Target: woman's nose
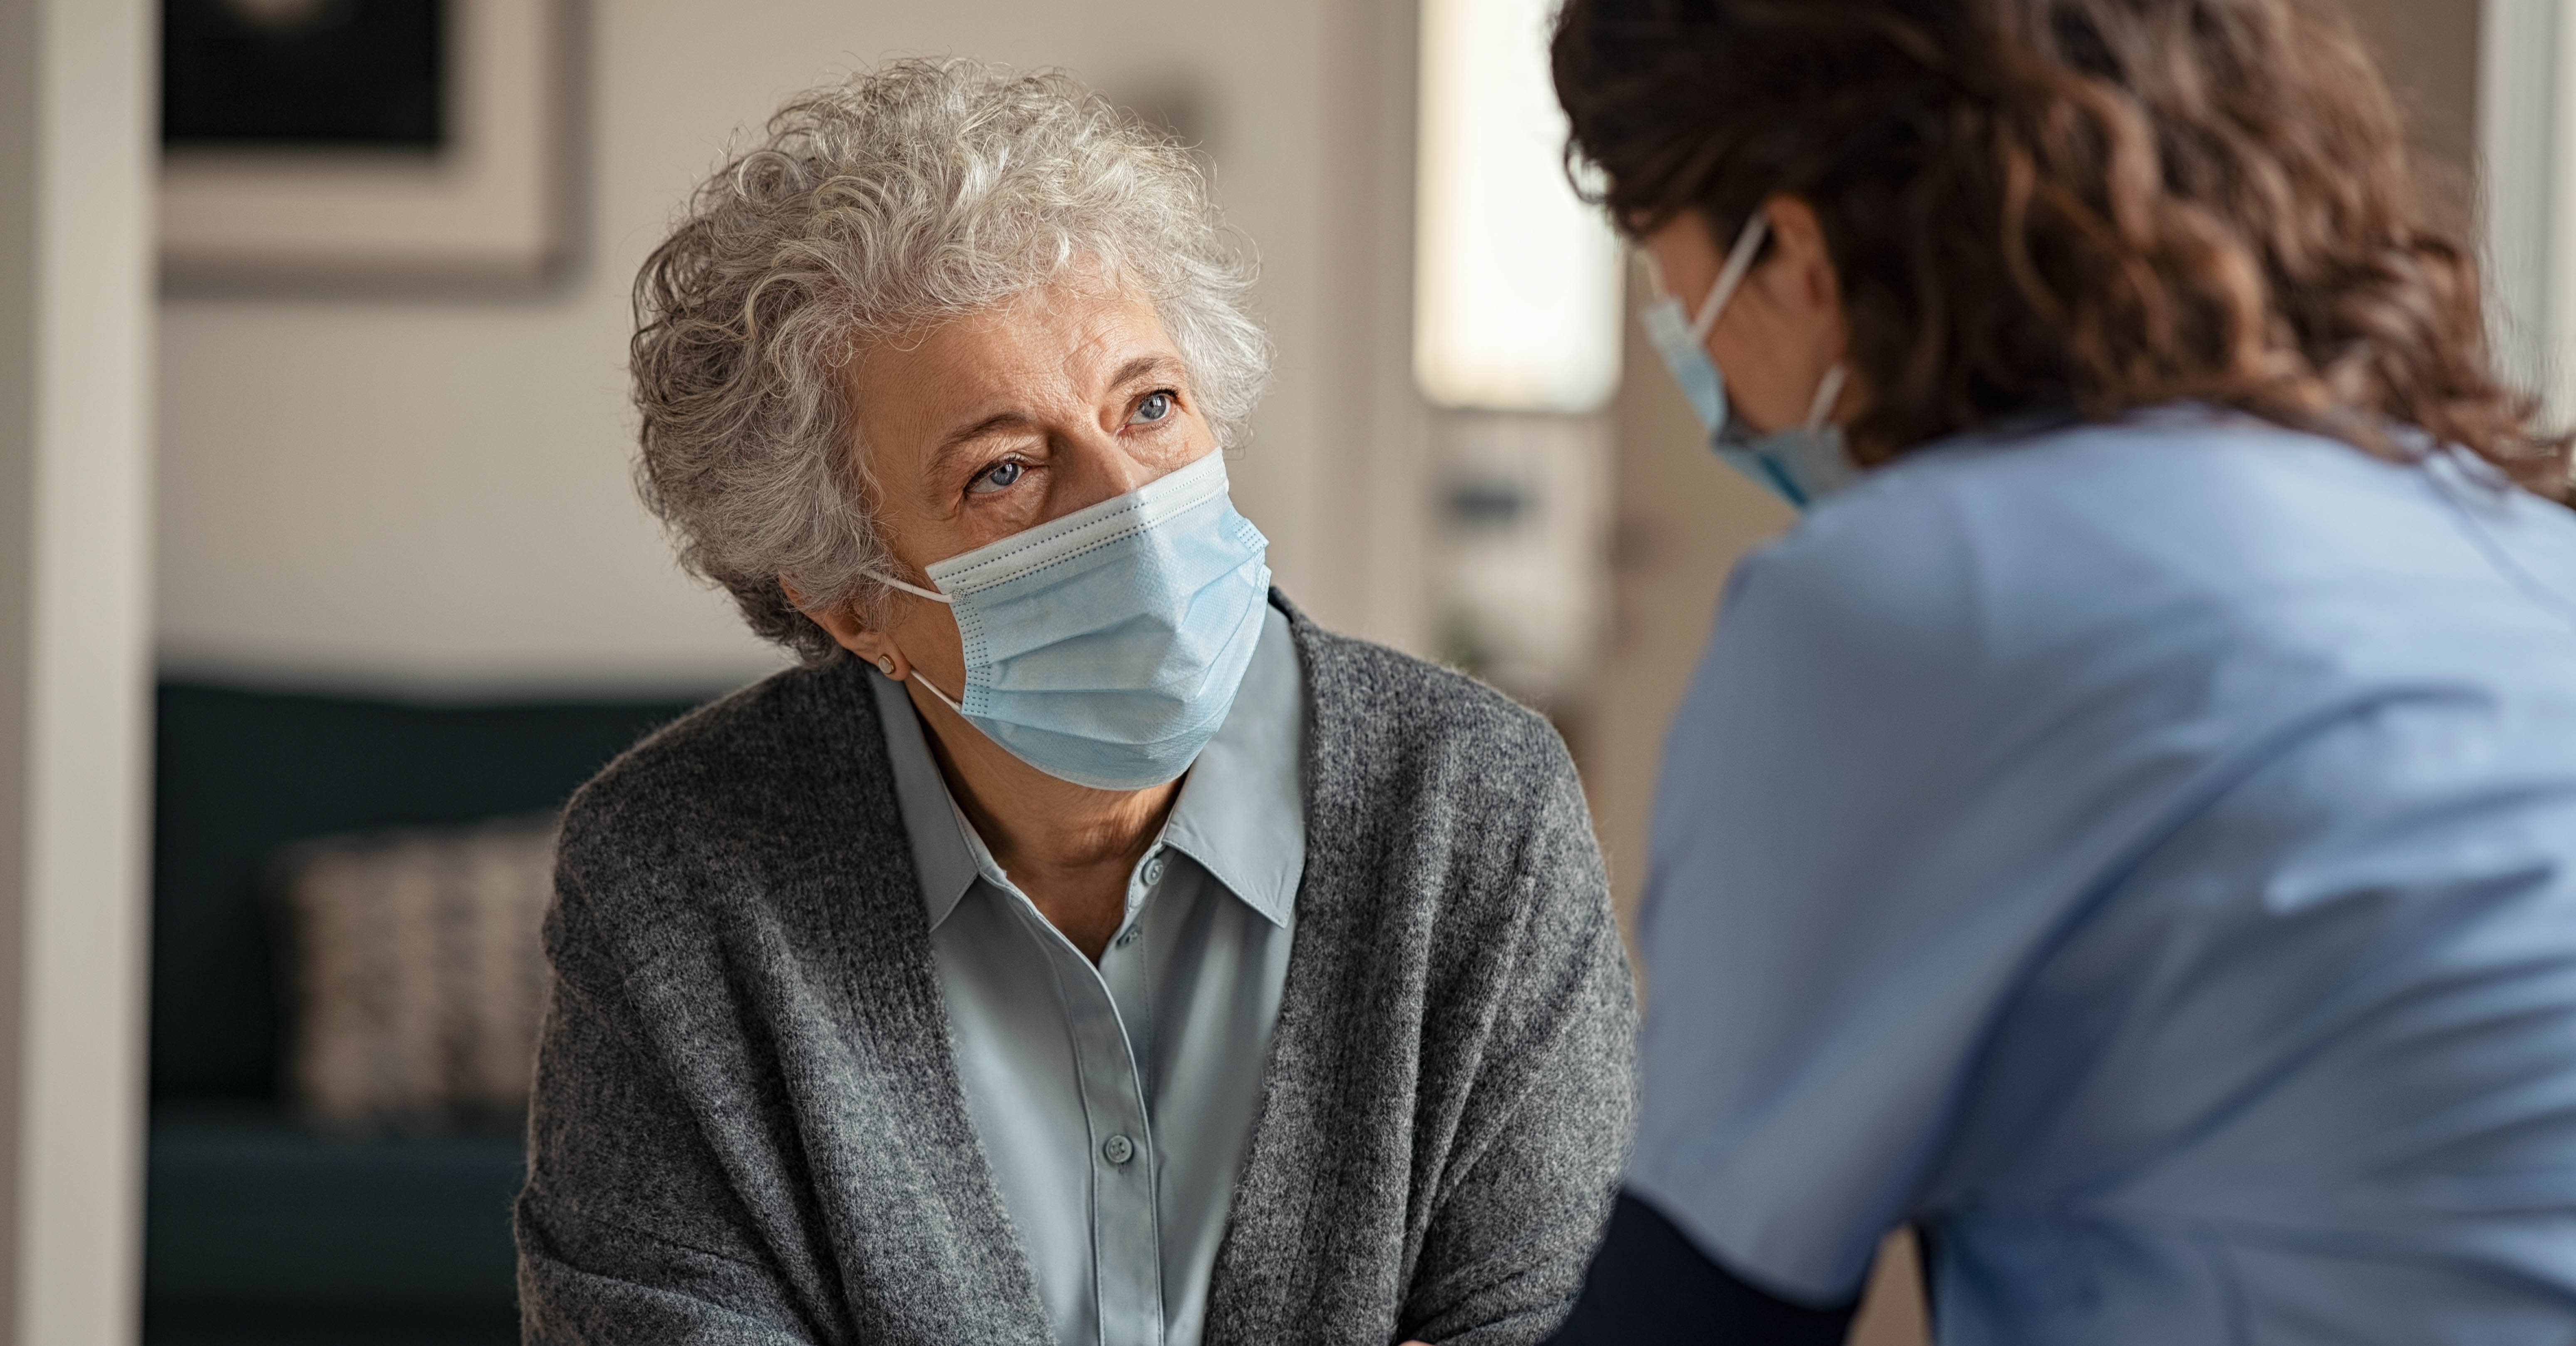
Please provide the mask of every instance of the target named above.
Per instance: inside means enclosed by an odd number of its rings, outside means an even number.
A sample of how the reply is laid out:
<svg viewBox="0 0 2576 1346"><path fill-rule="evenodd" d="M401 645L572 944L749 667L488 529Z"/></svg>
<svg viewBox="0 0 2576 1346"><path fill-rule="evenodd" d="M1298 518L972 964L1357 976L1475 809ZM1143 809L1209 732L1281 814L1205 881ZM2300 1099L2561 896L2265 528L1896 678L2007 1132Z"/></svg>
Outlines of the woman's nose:
<svg viewBox="0 0 2576 1346"><path fill-rule="evenodd" d="M1127 441L1115 433L1091 425L1060 439L1058 451L1065 468L1058 477L1060 495L1055 513L1069 513L1139 489L1180 464L1146 460L1131 451Z"/></svg>

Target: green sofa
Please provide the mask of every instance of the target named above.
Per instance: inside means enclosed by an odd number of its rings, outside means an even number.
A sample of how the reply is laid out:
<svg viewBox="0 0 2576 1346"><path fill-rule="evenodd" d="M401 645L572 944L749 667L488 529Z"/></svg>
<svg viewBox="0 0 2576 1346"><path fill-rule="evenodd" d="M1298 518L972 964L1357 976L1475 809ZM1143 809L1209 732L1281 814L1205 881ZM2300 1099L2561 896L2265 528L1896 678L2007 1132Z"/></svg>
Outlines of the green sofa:
<svg viewBox="0 0 2576 1346"><path fill-rule="evenodd" d="M338 1135L303 1125L282 1100L280 1058L286 1023L262 889L270 858L281 844L313 836L391 826L460 823L559 805L579 783L643 733L688 709L690 701L563 701L444 707L165 682L157 691L151 1002L151 1118L147 1186L145 1337L146 1346L496 1346L517 1341L508 1205L521 1179L520 1137L510 1129L386 1135Z"/></svg>

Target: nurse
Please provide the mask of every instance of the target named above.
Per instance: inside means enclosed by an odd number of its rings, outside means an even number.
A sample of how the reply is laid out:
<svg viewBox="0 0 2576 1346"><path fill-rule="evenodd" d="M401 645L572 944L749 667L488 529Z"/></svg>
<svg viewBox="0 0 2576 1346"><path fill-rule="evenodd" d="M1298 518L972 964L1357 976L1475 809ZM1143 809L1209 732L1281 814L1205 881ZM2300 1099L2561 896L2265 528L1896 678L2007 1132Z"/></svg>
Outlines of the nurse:
<svg viewBox="0 0 2576 1346"><path fill-rule="evenodd" d="M1560 1342L1839 1341L1881 1236L1900 1225L1923 1231L1939 1340L1957 1343L2564 1343L2576 1339L2576 534L2565 444L2492 372L2470 254L2418 205L2393 100L2345 20L2288 0L1568 0L1553 42L1556 87L1613 215L1654 260L1666 296L1649 327L1726 460L1807 513L1733 573L1715 635L1668 740L1642 931L1650 1002L1641 1133L1604 1246Z"/></svg>

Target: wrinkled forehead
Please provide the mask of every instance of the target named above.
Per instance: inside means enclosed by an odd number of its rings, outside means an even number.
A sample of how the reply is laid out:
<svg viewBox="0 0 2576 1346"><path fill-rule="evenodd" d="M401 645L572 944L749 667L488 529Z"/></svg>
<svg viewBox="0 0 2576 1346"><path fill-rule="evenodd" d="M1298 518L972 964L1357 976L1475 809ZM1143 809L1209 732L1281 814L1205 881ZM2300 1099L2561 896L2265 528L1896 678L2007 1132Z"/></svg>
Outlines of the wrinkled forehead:
<svg viewBox="0 0 2576 1346"><path fill-rule="evenodd" d="M1128 384L1147 370L1177 379L1182 361L1150 298L1136 286L1073 277L1011 295L974 310L915 323L900 331L857 346L847 366L846 394L859 437L882 467L889 465L875 450L932 444L964 427L997 418L1019 418L1040 426L1057 420L1094 420L1105 402L1123 397Z"/></svg>

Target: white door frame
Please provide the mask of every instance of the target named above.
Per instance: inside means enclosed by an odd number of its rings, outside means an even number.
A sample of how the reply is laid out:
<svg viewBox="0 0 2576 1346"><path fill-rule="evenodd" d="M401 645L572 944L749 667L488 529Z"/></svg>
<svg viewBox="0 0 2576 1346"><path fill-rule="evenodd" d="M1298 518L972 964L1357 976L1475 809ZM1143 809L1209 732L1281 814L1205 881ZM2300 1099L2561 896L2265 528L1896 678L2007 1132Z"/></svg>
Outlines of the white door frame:
<svg viewBox="0 0 2576 1346"><path fill-rule="evenodd" d="M2480 203L2490 335L2500 368L2511 382L2543 395L2556 417L2565 418L2576 406L2567 389L2569 340L2576 335L2576 251L2567 234L2576 221L2575 137L2568 123L2572 41L2576 43L2576 19L2566 14L2564 0L2485 0L2481 20L2477 115Z"/></svg>
<svg viewBox="0 0 2576 1346"><path fill-rule="evenodd" d="M145 850L149 701L151 190L157 128L155 9L143 0L0 0L0 1160L0 1342L12 1346L126 1346L138 1337L145 1033Z"/></svg>

